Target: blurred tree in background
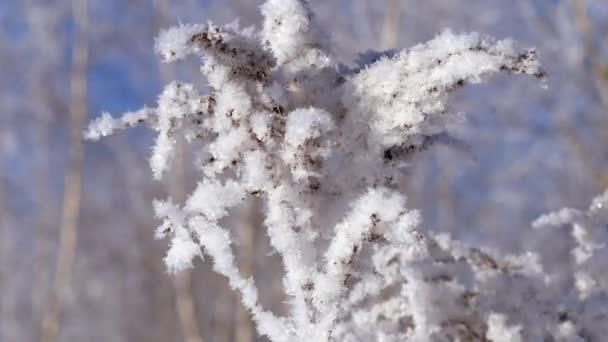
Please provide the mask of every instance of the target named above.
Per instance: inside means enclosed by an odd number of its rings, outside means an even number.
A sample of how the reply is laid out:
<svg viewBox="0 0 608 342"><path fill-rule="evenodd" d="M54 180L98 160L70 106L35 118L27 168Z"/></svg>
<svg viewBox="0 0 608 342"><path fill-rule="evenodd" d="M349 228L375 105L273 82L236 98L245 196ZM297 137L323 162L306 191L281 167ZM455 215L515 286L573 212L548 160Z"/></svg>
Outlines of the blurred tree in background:
<svg viewBox="0 0 608 342"><path fill-rule="evenodd" d="M257 339L239 303L227 289L226 280L212 272L207 261L187 275L168 276L162 262L166 245L153 239L152 199L172 195L178 200L195 179L188 167L178 168L165 184L152 183L147 162L150 132L135 130L97 144L84 144L75 137L85 119L92 119L104 111L120 113L151 103L167 79L181 79L203 86L195 62L172 69L158 64L152 46L159 29L181 22L203 22L209 17L222 24L238 16L243 27L259 22L258 0L110 0L106 1L30 0L7 0L0 2L0 252L0 341L252 341ZM418 157L410 171L409 195L413 207L421 208L426 224L448 231L464 239L485 239L505 242L500 248L526 249L529 222L543 212L566 206L581 207L595 194L608 186L608 7L600 0L380 0L309 0L339 48L338 55L348 62L366 48L387 49L408 46L429 39L446 27L458 31L480 31L500 38L511 37L528 46L536 46L549 76L548 92L520 79L494 80L489 86L468 88L457 95L457 107L470 114L471 121L456 133L471 145L466 152L440 146ZM284 309L278 270L281 261L269 254L267 237L257 233L261 218L248 217L249 229L240 229L239 261L253 276L268 279L270 285L261 289L261 302L277 313Z"/></svg>

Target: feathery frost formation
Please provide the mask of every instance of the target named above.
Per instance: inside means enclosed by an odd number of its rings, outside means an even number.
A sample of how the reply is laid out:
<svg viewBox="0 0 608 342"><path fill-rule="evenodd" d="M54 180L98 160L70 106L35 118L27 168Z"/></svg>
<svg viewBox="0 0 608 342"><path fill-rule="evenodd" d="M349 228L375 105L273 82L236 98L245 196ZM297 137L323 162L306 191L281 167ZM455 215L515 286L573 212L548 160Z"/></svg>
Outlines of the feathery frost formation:
<svg viewBox="0 0 608 342"><path fill-rule="evenodd" d="M516 50L510 41L498 41L476 33L457 35L446 31L431 41L397 53L367 53L354 69L336 62L306 0L269 0L261 7L264 20L261 32L230 25L182 25L162 32L156 43L156 52L168 63L194 55L202 59L202 71L213 91L204 95L192 85L173 81L162 91L155 108L145 108L115 120L106 113L91 124L86 136L93 140L143 122L159 132L149 161L155 178L160 178L170 167L177 136L195 145L202 179L184 204L174 204L170 200L154 202L155 213L162 222L156 236L170 238L170 247L164 262L172 273L192 266L194 257L210 256L216 271L228 278L232 289L239 291L261 334L274 341L597 341L608 335L606 230L604 225L608 195L597 200L588 212L569 209L542 217L534 224L538 237L538 251L520 256L507 256L430 232L421 225L418 211L409 209L400 189L409 157L437 142L450 142L447 127L460 119L449 107L448 94L466 85L480 82L491 73L526 74L544 80L534 50ZM230 231L223 225L231 210L254 197L264 199L264 223L271 245L282 258L285 272L283 282L290 313L283 318L264 309L258 300L257 283L238 272ZM549 239L560 247L548 248L540 242Z"/></svg>

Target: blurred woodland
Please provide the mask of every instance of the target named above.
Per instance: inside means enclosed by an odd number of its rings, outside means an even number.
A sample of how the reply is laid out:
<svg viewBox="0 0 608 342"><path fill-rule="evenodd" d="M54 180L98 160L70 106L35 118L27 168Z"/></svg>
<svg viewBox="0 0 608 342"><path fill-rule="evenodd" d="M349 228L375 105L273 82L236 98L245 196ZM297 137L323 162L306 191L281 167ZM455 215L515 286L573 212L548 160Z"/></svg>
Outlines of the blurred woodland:
<svg viewBox="0 0 608 342"><path fill-rule="evenodd" d="M154 240L153 199L169 197L182 202L197 178L187 148L181 148L172 173L164 182L153 182L147 160L152 133L142 127L96 143L82 141L85 123L106 111L116 115L152 103L164 84L176 78L206 87L195 60L172 66L159 63L154 53L154 39L161 29L181 23L213 22L224 24L238 17L242 26L260 25L259 0L5 0L0 2L0 257L0 342L27 341L175 341L198 342L260 341L239 299L229 290L226 280L212 271L209 261L197 261L195 269L170 276L162 262L168 243ZM467 124L454 127L453 133L467 148L437 146L413 159L407 186L411 207L420 208L427 226L468 240L501 241L500 248L516 251L526 250L528 224L542 213L566 206L584 207L592 197L608 187L608 8L604 0L309 0L337 49L336 53L347 65L365 50L401 49L429 39L448 27L457 32L478 31L501 39L511 37L523 46L536 47L548 76L548 90L520 78L496 79L483 87L474 86L459 91L454 102ZM255 209L261 203L251 202L234 220L240 268L266 284L260 288L261 303L279 314L284 308L279 257L272 255Z"/></svg>

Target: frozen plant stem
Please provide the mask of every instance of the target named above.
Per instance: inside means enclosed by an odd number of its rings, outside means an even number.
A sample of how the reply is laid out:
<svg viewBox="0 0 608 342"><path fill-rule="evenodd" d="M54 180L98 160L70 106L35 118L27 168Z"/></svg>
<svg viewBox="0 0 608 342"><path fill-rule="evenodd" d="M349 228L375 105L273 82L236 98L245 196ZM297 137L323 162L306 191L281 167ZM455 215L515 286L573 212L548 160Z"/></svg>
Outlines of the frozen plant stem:
<svg viewBox="0 0 608 342"><path fill-rule="evenodd" d="M174 81L165 87L155 108L145 108L116 119L105 113L91 124L85 135L92 140L138 124L146 124L159 132L149 160L154 178L161 178L172 166L178 140L184 139L195 147L195 162L200 168L201 180L183 204L170 199L154 202L155 213L162 222L156 231L157 237L171 239L165 262L171 272L189 269L197 257L209 256L215 271L227 277L230 287L241 294L243 303L257 326L257 332L273 341L523 341L572 340L605 336L608 325L602 307L606 283L596 264L587 264L604 254L604 245L589 244L584 234L594 234L605 241L593 222L583 219L598 212L580 213L566 223L575 227L573 235L561 234L579 251L575 260L568 260L567 273L550 265L552 259L544 246L535 253L511 256L480 246L472 246L424 228L417 211L406 208L406 198L400 191L411 156L438 144L458 145L458 141L450 136L447 128L461 120L449 106L449 94L469 84L479 83L492 73L523 74L545 81L534 49L517 49L509 40L497 40L475 33L457 35L447 30L430 41L396 53L369 52L360 56L356 68L339 64L308 3L302 0L269 0L262 6L263 24L260 32L232 25L182 25L162 32L156 42L156 51L165 62L174 62L192 55L201 58L203 72L212 91L203 95L194 85ZM255 198L263 202L264 225L272 247L282 259L284 270L283 287L288 300L288 315L278 316L264 308L258 300L258 284L238 265L228 220L235 211ZM552 236L545 228L538 228L539 235Z"/></svg>

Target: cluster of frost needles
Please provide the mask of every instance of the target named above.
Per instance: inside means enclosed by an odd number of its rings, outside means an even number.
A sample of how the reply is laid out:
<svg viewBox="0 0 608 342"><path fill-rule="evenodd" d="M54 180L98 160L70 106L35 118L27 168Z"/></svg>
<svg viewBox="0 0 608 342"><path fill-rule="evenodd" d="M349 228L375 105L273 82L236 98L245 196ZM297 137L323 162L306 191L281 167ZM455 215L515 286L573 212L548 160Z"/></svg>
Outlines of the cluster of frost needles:
<svg viewBox="0 0 608 342"><path fill-rule="evenodd" d="M430 41L396 53L366 53L354 67L345 67L338 63L306 0L269 0L262 6L263 26L260 32L232 25L181 25L162 32L156 42L156 52L168 63L194 55L202 60L201 70L212 90L204 95L191 84L173 82L166 86L154 108L145 108L116 119L105 113L91 124L85 136L93 140L142 123L158 132L150 160L153 176L158 179L170 168L177 138L195 144L201 179L184 204L169 200L154 202L155 213L162 222L156 235L171 238L165 263L172 273L191 267L194 258L209 255L215 271L227 277L232 288L239 292L260 333L275 342L310 341L485 341L506 342L529 341L602 341L608 334L608 255L605 222L608 195L598 198L587 212L569 209L542 217L533 226L539 237L538 250L524 255L506 255L426 230L417 211L408 208L403 194L404 172L413 155L437 143L451 143L447 128L461 120L448 106L449 93L494 73L523 74L545 81L534 49L517 50L511 41L494 39L475 33L457 35L447 30ZM234 208L255 197L263 201L264 228L284 267L283 287L289 302L288 316L278 316L264 308L258 300L258 283L240 273L231 244L233 239L224 222ZM561 247L551 248L541 241L552 241Z"/></svg>

